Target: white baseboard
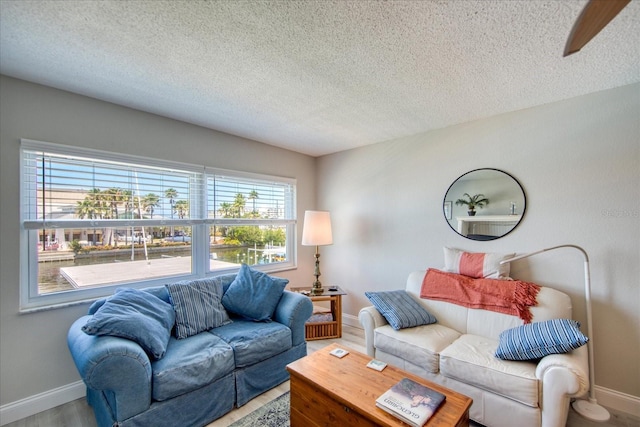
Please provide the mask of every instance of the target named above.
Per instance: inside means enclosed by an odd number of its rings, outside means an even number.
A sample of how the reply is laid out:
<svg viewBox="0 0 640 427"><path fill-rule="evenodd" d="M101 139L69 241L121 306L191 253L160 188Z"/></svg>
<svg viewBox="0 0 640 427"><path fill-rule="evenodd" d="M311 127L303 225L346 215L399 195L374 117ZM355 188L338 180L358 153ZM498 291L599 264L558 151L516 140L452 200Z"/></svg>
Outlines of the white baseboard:
<svg viewBox="0 0 640 427"><path fill-rule="evenodd" d="M630 414L636 417L640 417L640 397L635 396L619 392L615 390L605 388L596 385L595 390L596 397L598 404L599 404L608 408Z"/></svg>
<svg viewBox="0 0 640 427"><path fill-rule="evenodd" d="M79 381L51 390L14 402L0 406L0 427L10 423L58 406L83 397L86 395L86 389L83 381Z"/></svg>
<svg viewBox="0 0 640 427"><path fill-rule="evenodd" d="M359 322L358 318L359 317L348 314L343 313L342 317L343 321L343 325L344 324L361 329L362 329L362 327Z"/></svg>

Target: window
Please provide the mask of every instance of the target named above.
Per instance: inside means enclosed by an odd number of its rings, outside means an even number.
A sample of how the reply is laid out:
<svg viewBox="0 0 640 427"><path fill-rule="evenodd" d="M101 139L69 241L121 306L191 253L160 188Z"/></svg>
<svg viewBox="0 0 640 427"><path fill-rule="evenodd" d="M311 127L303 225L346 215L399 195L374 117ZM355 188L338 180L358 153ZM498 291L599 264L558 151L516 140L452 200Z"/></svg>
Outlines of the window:
<svg viewBox="0 0 640 427"><path fill-rule="evenodd" d="M269 271L281 270L295 266L295 180L284 178L221 170L204 167L116 154L28 140L22 140L22 223L21 252L22 267L21 309L27 310L88 300L113 292L115 287L150 286L237 270L241 262Z"/></svg>

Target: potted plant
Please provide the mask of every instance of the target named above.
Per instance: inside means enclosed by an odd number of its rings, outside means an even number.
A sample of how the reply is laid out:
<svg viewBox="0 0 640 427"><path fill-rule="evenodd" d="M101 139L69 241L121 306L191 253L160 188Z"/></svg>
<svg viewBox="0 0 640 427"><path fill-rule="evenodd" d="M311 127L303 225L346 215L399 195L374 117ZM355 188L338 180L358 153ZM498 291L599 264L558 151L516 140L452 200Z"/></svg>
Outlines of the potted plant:
<svg viewBox="0 0 640 427"><path fill-rule="evenodd" d="M468 205L468 215L473 216L476 214L475 207L481 208L489 204L489 200L482 194L477 194L472 196L467 193L464 193L463 198L456 200L455 205Z"/></svg>

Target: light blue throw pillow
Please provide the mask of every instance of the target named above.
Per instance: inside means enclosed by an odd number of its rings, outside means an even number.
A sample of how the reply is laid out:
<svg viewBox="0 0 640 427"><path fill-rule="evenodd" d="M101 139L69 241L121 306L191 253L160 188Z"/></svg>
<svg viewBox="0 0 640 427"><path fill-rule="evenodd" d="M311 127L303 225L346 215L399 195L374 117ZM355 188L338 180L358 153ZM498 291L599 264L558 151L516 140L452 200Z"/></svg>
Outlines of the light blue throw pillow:
<svg viewBox="0 0 640 427"><path fill-rule="evenodd" d="M505 360L514 360L518 361L539 359L547 355L565 353L584 345L588 342L588 338L581 333L579 322L569 319L553 319L548 321L536 322L509 329L502 332L499 337L499 345L495 353L495 357Z"/></svg>
<svg viewBox="0 0 640 427"><path fill-rule="evenodd" d="M223 284L214 278L189 281L185 281L166 285L175 313L176 320L175 333L176 338L181 339L230 323L231 321L221 301L223 293Z"/></svg>
<svg viewBox="0 0 640 427"><path fill-rule="evenodd" d="M260 271L254 269L243 263L238 274L225 293L222 299L222 303L227 310L253 320L258 321L269 321L273 315L282 295L289 280L270 276Z"/></svg>
<svg viewBox="0 0 640 427"><path fill-rule="evenodd" d="M392 327L395 330L429 324L436 323L438 320L425 309L409 294L404 290L398 290L394 291L370 292L365 292L366 296Z"/></svg>
<svg viewBox="0 0 640 427"><path fill-rule="evenodd" d="M84 332L90 335L109 335L128 339L136 342L151 356L156 359L161 359L165 354L175 320L174 312L172 306L159 298L147 292L135 289L124 288L119 290L112 296L106 299L100 307L82 328Z"/></svg>

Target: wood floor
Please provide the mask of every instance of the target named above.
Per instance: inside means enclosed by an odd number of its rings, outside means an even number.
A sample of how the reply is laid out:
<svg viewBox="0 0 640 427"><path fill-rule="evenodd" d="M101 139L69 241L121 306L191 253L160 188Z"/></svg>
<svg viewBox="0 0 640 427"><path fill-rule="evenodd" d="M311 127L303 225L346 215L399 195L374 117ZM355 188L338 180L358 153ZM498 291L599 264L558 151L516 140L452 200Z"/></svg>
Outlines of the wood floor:
<svg viewBox="0 0 640 427"><path fill-rule="evenodd" d="M83 398L71 402L6 425L5 427L96 427L96 423L91 409ZM234 410L210 424L206 427L225 427L236 421L289 390L289 381L255 398L242 407ZM640 427L640 419L618 411L611 410L611 419L606 423L597 423L586 420L572 410L570 410L566 427ZM343 329L343 337L339 339L308 341L308 353L311 353L331 343L337 342L358 351L365 353L363 330L345 325ZM476 423L471 426L478 426Z"/></svg>

